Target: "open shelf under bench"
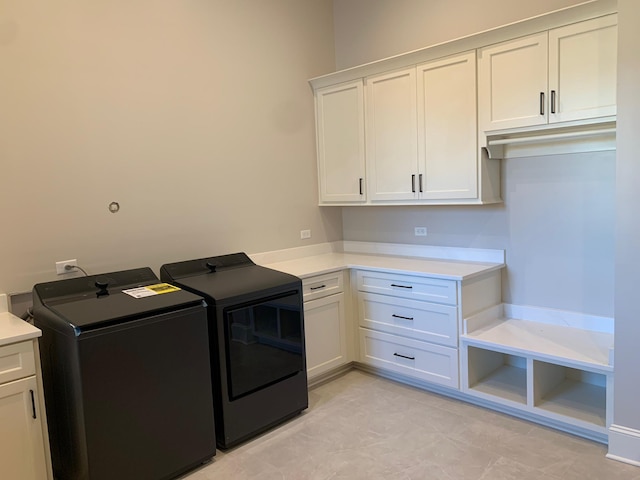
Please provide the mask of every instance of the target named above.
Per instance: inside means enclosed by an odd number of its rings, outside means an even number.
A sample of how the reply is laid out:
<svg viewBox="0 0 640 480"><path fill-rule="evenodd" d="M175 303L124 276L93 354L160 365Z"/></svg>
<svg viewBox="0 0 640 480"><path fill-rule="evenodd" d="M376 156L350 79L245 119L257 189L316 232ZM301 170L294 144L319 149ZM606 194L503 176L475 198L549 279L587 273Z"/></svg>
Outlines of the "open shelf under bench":
<svg viewBox="0 0 640 480"><path fill-rule="evenodd" d="M525 320L504 315L511 313L509 306L500 305L464 320L464 330L460 338L461 348L461 389L470 395L525 412L529 418L531 414L566 426L566 430L605 442L611 415L611 401L613 374L613 332L598 331L553 323ZM601 331L613 324L611 319L602 318Z"/></svg>

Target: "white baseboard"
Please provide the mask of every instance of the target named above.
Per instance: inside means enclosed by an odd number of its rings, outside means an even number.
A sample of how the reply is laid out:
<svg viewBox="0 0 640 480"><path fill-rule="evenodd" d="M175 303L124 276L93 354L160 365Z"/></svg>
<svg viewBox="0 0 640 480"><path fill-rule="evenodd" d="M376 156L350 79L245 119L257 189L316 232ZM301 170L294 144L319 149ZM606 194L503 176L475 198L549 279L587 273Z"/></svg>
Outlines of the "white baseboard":
<svg viewBox="0 0 640 480"><path fill-rule="evenodd" d="M636 466L640 466L640 430L630 428L618 425L612 424L609 429L609 437L607 458Z"/></svg>

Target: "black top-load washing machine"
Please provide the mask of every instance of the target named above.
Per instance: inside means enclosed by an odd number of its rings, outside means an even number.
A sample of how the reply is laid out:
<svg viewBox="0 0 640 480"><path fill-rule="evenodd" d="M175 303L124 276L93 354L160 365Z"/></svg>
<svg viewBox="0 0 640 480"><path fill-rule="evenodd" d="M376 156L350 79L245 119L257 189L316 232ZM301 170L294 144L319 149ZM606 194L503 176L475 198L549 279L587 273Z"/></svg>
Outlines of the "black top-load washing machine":
<svg viewBox="0 0 640 480"><path fill-rule="evenodd" d="M293 275L256 265L244 252L162 265L160 272L162 280L205 297L208 306L211 364L213 380L217 443L220 448L228 448L252 437L298 414L308 406L308 399L304 339L304 324L301 280Z"/></svg>
<svg viewBox="0 0 640 480"><path fill-rule="evenodd" d="M41 329L40 350L54 476L60 480L158 480L172 478L212 458L215 454L215 432L213 412L206 305L201 297L170 285L161 284L149 267L39 284L33 288L34 324Z"/></svg>

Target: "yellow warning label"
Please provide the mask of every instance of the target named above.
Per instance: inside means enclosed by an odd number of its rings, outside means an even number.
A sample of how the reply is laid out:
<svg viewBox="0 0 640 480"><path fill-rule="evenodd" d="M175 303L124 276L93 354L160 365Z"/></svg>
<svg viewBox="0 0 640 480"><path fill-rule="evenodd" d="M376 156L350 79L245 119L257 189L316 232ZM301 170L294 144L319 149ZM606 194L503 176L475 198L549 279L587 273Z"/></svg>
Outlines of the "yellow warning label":
<svg viewBox="0 0 640 480"><path fill-rule="evenodd" d="M181 290L180 288L166 283L159 283L161 284L148 285L144 288L146 288L155 292L158 294L163 294Z"/></svg>

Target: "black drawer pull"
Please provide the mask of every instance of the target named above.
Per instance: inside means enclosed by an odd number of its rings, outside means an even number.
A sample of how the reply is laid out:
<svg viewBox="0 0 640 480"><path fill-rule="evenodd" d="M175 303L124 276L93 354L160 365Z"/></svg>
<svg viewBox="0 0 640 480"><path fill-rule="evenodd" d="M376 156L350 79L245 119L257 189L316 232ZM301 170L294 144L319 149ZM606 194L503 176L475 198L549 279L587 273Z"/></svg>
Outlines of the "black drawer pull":
<svg viewBox="0 0 640 480"><path fill-rule="evenodd" d="M392 314L392 317L407 320L409 320L413 321L414 319L413 317L399 316L401 315Z"/></svg>
<svg viewBox="0 0 640 480"><path fill-rule="evenodd" d="M359 194L362 195L363 195L363 178L359 178Z"/></svg>
<svg viewBox="0 0 640 480"><path fill-rule="evenodd" d="M327 286L324 284L319 286L314 287L310 287L310 290L316 290L325 288Z"/></svg>
<svg viewBox="0 0 640 480"><path fill-rule="evenodd" d="M545 102L545 96L544 92L540 92L540 115L544 115L545 113L544 114L545 108L544 110Z"/></svg>
<svg viewBox="0 0 640 480"><path fill-rule="evenodd" d="M37 419L36 410L34 394L34 390L30 390L31 401L32 405L32 415L33 419Z"/></svg>
<svg viewBox="0 0 640 480"><path fill-rule="evenodd" d="M392 355L399 357L411 360L415 360L415 357L406 356L401 354L395 353Z"/></svg>
<svg viewBox="0 0 640 480"><path fill-rule="evenodd" d="M556 92L555 90L551 90L551 113L554 114L556 113Z"/></svg>
<svg viewBox="0 0 640 480"><path fill-rule="evenodd" d="M391 284L391 287L396 287L408 289L412 289L413 288L412 286L408 286L395 284Z"/></svg>

